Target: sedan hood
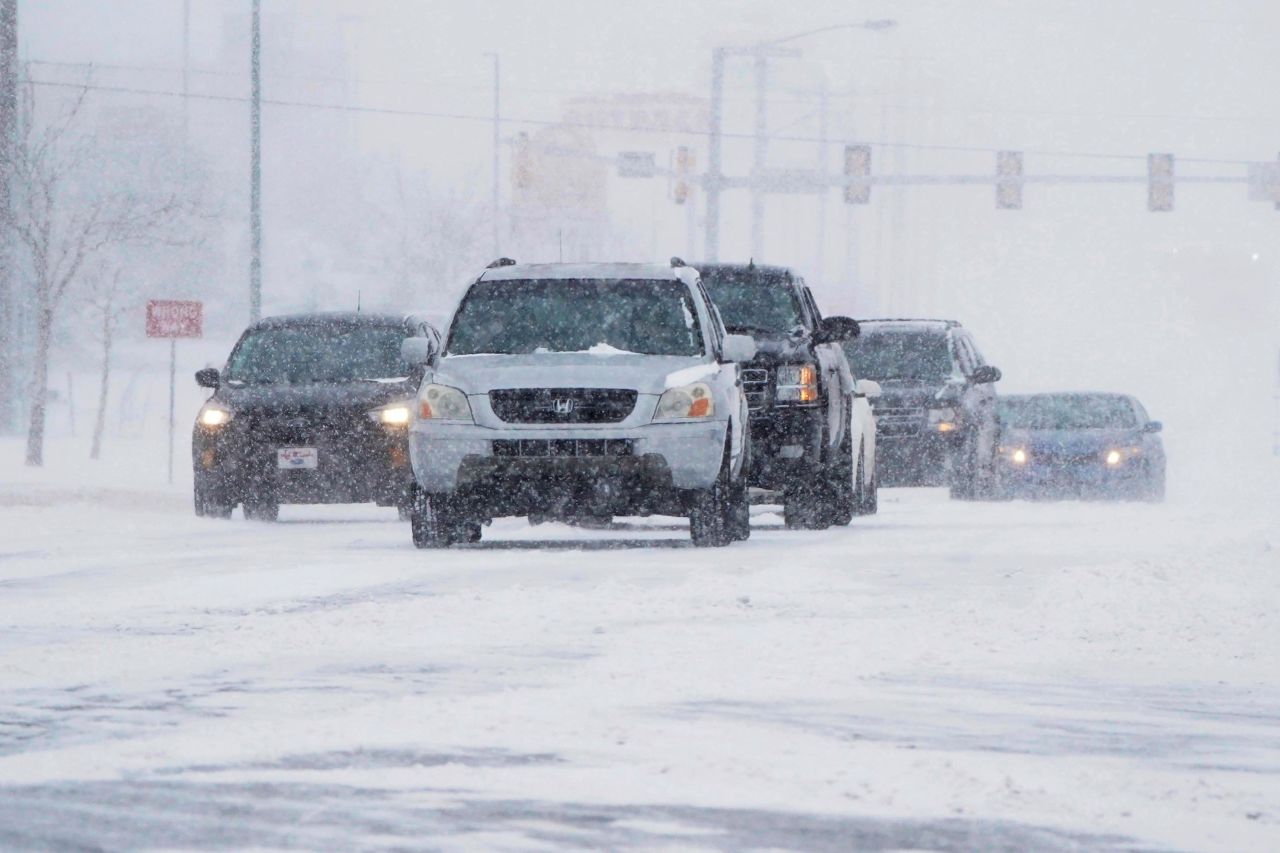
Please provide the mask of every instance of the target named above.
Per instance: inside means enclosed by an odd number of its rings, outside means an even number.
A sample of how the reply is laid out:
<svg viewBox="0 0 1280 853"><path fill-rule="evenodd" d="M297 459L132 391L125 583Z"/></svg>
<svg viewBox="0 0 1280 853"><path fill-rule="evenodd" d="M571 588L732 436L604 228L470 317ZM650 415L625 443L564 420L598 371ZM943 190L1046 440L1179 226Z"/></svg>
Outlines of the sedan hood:
<svg viewBox="0 0 1280 853"><path fill-rule="evenodd" d="M429 381L458 388L468 395L486 394L493 389L524 388L613 388L632 389L642 394L661 394L666 388L695 381L700 373L718 371L718 365L708 363L704 357L663 356L628 353L580 353L576 352L509 355L477 355L451 356L441 359Z"/></svg>
<svg viewBox="0 0 1280 853"><path fill-rule="evenodd" d="M212 398L235 412L258 411L280 413L322 410L371 409L413 394L413 388L407 379L295 385L235 385L225 382Z"/></svg>

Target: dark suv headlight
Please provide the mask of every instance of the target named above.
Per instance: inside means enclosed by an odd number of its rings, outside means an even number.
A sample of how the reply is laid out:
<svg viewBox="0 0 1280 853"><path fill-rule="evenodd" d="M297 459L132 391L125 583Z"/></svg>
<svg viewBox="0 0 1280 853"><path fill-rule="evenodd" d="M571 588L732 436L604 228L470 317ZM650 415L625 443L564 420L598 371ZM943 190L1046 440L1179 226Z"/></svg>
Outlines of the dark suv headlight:
<svg viewBox="0 0 1280 853"><path fill-rule="evenodd" d="M812 403L819 401L818 383L818 372L814 364L794 364L777 367L775 399L779 402Z"/></svg>

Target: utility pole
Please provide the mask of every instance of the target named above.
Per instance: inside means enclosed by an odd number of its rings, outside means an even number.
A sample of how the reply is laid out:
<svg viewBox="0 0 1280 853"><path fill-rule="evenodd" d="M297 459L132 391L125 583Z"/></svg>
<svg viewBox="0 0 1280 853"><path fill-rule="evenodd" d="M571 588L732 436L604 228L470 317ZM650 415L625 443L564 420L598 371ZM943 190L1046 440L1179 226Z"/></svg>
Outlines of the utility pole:
<svg viewBox="0 0 1280 853"><path fill-rule="evenodd" d="M760 184L767 166L767 99L768 73L766 52L759 50L754 57L755 99L755 124L754 129L751 198L751 235L750 252L752 258L761 260L764 256L764 204L765 196Z"/></svg>
<svg viewBox="0 0 1280 853"><path fill-rule="evenodd" d="M709 262L719 261L719 237L722 170L722 138L725 56L725 48L715 47L712 56L711 89L709 124L708 163L704 189L706 198L705 219L705 256Z"/></svg>
<svg viewBox="0 0 1280 853"><path fill-rule="evenodd" d="M501 254L501 232L499 215L500 181L500 61L498 53L494 52L485 54L493 59L493 98L492 147L492 190L491 213L493 235L493 256L497 259Z"/></svg>
<svg viewBox="0 0 1280 853"><path fill-rule="evenodd" d="M184 146L189 138L189 104L190 48L190 0L184 0L182 26L182 107Z"/></svg>
<svg viewBox="0 0 1280 853"><path fill-rule="evenodd" d="M827 169L827 148L829 93L826 75L824 72L820 78L819 99L819 138L817 154L817 169L819 174L825 174ZM817 198L817 213L816 260L813 272L820 278L825 278L824 272L828 197L828 193L818 193Z"/></svg>
<svg viewBox="0 0 1280 853"><path fill-rule="evenodd" d="M261 184L261 71L260 64L261 42L261 0L252 0L250 133L251 137L250 199L250 320L255 323L261 316L262 239Z"/></svg>
<svg viewBox="0 0 1280 853"><path fill-rule="evenodd" d="M19 386L17 349L18 339L15 317L18 301L19 280L14 259L13 244L12 175L18 135L18 17L17 0L0 0L0 434L7 433L13 425Z"/></svg>

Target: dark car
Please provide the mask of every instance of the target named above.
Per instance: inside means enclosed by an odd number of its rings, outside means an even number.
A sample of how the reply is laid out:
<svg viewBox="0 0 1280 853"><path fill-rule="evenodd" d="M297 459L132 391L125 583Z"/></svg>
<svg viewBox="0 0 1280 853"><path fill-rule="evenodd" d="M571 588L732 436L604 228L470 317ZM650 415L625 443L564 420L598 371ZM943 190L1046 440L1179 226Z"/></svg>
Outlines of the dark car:
<svg viewBox="0 0 1280 853"><path fill-rule="evenodd" d="M986 363L970 334L959 322L948 320L902 320L878 319L861 321L861 336L845 343L845 350L854 372L879 382L882 392L875 405L879 436L881 485L890 486L949 486L954 499L974 499L992 495L995 484L998 424L994 383L1001 378L1001 370Z"/></svg>
<svg viewBox="0 0 1280 853"><path fill-rule="evenodd" d="M855 515L873 514L877 508L874 422L866 398L860 392L840 345L858 334L858 324L848 317L823 317L804 279L787 267L750 264L697 264L703 283L729 332L751 335L757 344L756 358L743 365L742 378L748 400L751 431L750 485L781 493L788 527L822 528L832 524L846 524Z"/></svg>
<svg viewBox="0 0 1280 853"><path fill-rule="evenodd" d="M371 503L399 507L405 516L411 503L412 476L407 452L407 430L421 369L411 369L401 358L401 345L408 338L425 338L438 347L439 335L428 322L410 316L355 313L320 313L266 318L248 327L234 347L223 372L210 367L195 374L200 386L216 389L197 416L193 434L194 498L197 515L226 518L238 504L248 519L275 520L280 503Z"/></svg>
<svg viewBox="0 0 1280 853"><path fill-rule="evenodd" d="M1160 501L1164 499L1166 459L1160 434L1162 423L1150 420L1142 404L1130 395L1097 393L1056 393L1003 396L998 403L1002 431L999 449L1000 494L1006 497L1103 497Z"/></svg>

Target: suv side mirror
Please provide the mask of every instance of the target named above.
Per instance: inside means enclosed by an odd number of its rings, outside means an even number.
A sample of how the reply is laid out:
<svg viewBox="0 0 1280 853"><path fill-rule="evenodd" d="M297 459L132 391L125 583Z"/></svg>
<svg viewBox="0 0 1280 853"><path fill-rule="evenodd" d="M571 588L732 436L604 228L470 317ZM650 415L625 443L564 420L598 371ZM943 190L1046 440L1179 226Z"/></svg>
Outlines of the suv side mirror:
<svg viewBox="0 0 1280 853"><path fill-rule="evenodd" d="M722 357L725 362L745 363L750 361L756 356L757 348L754 338L748 335L734 334L730 333L724 336L722 344Z"/></svg>
<svg viewBox="0 0 1280 853"><path fill-rule="evenodd" d="M205 368L195 372L195 378L198 386L205 388L216 389L220 386L220 373L218 369L214 368Z"/></svg>
<svg viewBox="0 0 1280 853"><path fill-rule="evenodd" d="M831 316L822 319L814 337L814 342L819 344L832 343L842 343L857 337L860 333L860 327L856 320L845 316Z"/></svg>
<svg viewBox="0 0 1280 853"><path fill-rule="evenodd" d="M402 341L400 352L401 360L412 367L420 367L429 363L434 357L436 353L435 343L431 338L423 337L410 337Z"/></svg>
<svg viewBox="0 0 1280 853"><path fill-rule="evenodd" d="M855 392L857 396L873 399L880 398L882 391L880 384L874 380L862 379L856 382Z"/></svg>
<svg viewBox="0 0 1280 853"><path fill-rule="evenodd" d="M970 378L973 383L978 384L987 384L999 381L1002 377L1002 373L998 368L988 365L983 365L976 368Z"/></svg>
<svg viewBox="0 0 1280 853"><path fill-rule="evenodd" d="M1143 426L1142 431L1146 433L1158 433L1162 431L1164 425L1159 421L1149 421Z"/></svg>

